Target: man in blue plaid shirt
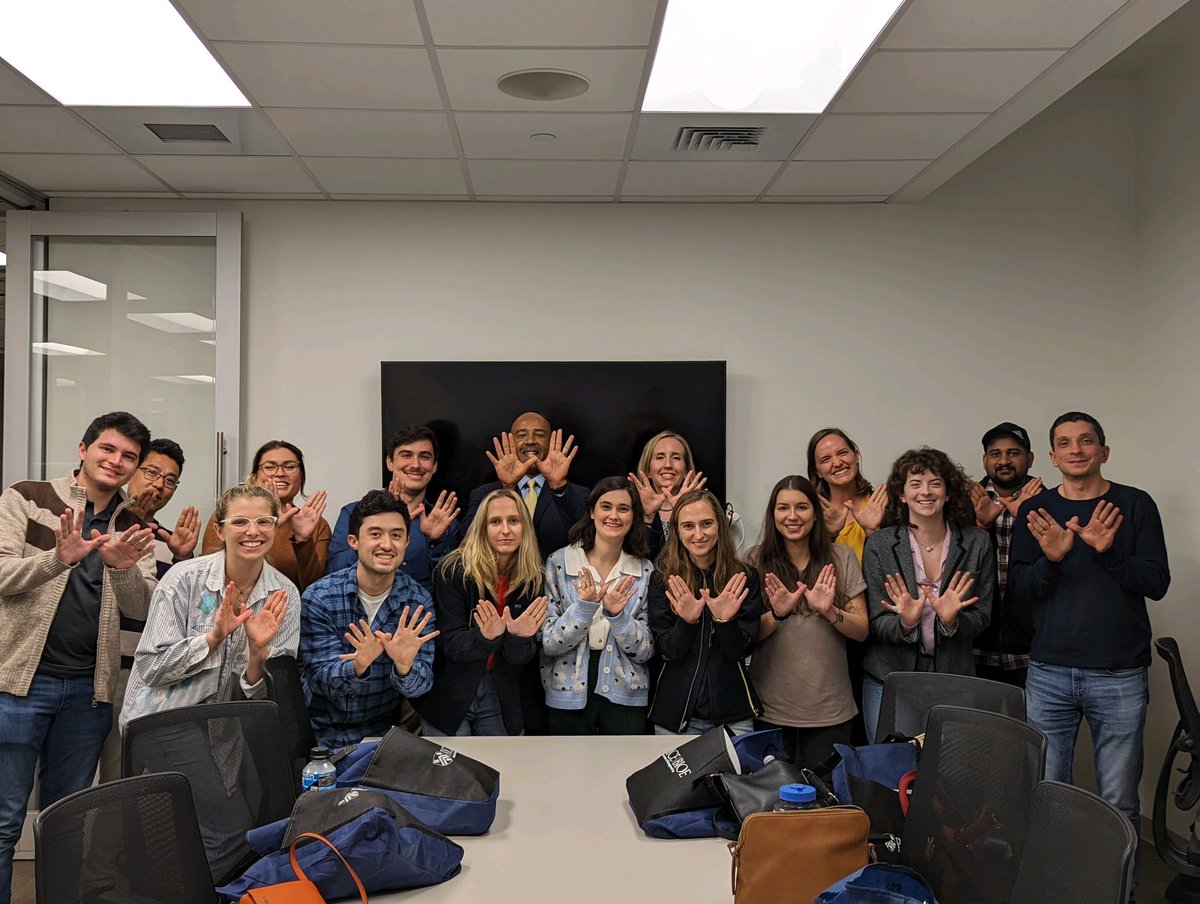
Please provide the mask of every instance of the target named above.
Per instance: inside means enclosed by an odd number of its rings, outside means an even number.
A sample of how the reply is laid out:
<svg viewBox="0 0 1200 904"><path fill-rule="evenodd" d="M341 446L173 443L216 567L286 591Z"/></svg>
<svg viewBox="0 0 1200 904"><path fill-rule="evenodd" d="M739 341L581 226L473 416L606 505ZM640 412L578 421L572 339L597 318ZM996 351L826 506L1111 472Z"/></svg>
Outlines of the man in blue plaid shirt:
<svg viewBox="0 0 1200 904"><path fill-rule="evenodd" d="M363 497L350 516L348 541L357 554L357 564L332 573L309 586L302 596L299 656L314 732L320 744L332 747L354 744L366 737L382 735L399 720L402 701L427 693L432 686L433 644L428 642L437 636L430 594L412 579L398 570L404 559L410 521L407 506L387 491L375 490Z"/></svg>

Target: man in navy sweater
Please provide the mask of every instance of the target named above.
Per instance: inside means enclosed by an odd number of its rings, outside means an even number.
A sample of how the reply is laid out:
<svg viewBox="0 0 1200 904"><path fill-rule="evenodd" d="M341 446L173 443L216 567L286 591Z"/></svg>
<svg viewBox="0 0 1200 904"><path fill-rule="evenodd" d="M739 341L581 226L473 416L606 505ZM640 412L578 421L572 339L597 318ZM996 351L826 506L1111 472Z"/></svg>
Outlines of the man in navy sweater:
<svg viewBox="0 0 1200 904"><path fill-rule="evenodd" d="M1009 598L1030 608L1034 629L1026 688L1029 721L1048 737L1046 778L1071 782L1075 743L1081 718L1087 719L1095 750L1095 770L1100 794L1129 816L1137 832L1140 828L1138 787L1143 765L1143 733L1148 697L1151 633L1145 598L1162 599L1171 581L1159 509L1144 490L1107 481L1100 472L1109 455L1102 427L1094 417L1081 412L1068 412L1055 419L1050 432L1050 460L1062 475L1062 484L1023 503L1019 509L1009 574Z"/></svg>

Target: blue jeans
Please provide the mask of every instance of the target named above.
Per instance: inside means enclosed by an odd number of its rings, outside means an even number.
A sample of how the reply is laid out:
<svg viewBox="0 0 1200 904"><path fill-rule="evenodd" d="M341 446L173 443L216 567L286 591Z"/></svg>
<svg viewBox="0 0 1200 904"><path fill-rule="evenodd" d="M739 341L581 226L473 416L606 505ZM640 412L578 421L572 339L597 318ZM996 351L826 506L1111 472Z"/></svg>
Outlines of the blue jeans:
<svg viewBox="0 0 1200 904"><path fill-rule="evenodd" d="M720 724L709 720L692 718L682 735L701 735ZM730 729L734 735L746 734L754 731L753 718L748 718L733 722L725 723ZM677 734L656 724L653 731L657 735L672 735Z"/></svg>
<svg viewBox="0 0 1200 904"><path fill-rule="evenodd" d="M491 672L485 674L481 681L474 698L463 720L454 733L455 736L507 736L508 732L503 721L499 692ZM430 737L443 737L447 735L422 718L422 735Z"/></svg>
<svg viewBox="0 0 1200 904"><path fill-rule="evenodd" d="M94 777L102 745L112 725L112 704L93 702L94 685L92 676L64 679L35 673L27 696L0 693L0 904L10 904L13 853L20 836L36 773L39 786L39 808L44 809L54 802L90 786Z"/></svg>

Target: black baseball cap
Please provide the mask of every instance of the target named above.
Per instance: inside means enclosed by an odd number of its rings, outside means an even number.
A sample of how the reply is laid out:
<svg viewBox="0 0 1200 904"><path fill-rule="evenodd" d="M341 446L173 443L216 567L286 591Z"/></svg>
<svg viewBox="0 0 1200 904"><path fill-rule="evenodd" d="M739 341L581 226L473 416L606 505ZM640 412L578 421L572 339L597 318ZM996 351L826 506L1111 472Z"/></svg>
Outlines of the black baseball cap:
<svg viewBox="0 0 1200 904"><path fill-rule="evenodd" d="M1027 451L1031 451L1031 444L1025 429L1011 422L1003 422L988 430L982 437L982 444L985 450L993 441L1002 436L1010 436L1016 439Z"/></svg>

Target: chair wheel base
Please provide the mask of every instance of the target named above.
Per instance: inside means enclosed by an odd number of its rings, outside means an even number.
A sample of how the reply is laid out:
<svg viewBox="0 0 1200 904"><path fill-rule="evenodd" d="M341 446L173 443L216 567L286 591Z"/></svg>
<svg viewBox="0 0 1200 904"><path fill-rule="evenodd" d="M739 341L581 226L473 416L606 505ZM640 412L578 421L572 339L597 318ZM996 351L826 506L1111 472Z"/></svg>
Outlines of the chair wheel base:
<svg viewBox="0 0 1200 904"><path fill-rule="evenodd" d="M1167 904L1200 904L1200 877L1177 875L1167 886L1164 893Z"/></svg>

